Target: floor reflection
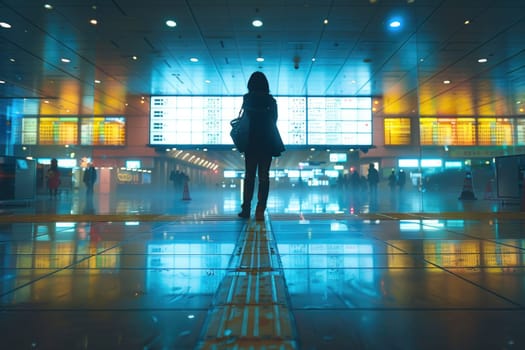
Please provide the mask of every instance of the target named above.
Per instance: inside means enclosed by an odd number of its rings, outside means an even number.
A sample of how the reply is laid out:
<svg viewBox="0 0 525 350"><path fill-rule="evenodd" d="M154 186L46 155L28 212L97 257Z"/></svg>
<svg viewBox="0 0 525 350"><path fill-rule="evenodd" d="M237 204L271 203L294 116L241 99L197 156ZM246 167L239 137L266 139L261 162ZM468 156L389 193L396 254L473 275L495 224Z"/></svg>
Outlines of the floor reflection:
<svg viewBox="0 0 525 350"><path fill-rule="evenodd" d="M512 218L492 215L494 203L487 201L470 202L469 210L457 211L462 205L456 195L422 198L417 192L390 199L388 192L375 203L370 203L365 193L357 197L342 191L273 191L265 224L236 219L241 194L236 190L218 189L212 192L194 191L190 202L159 194L148 196L95 194L91 199L80 193L52 201L43 198L28 206L7 207L0 217L0 264L2 271L0 286L0 334L5 348L72 349L199 349L205 328L228 335L231 330L209 325L212 305L228 310L229 300L248 300L246 309L268 316L268 304L286 321L293 320L297 334L285 344L302 349L442 349L525 348L525 336L522 331L525 317L525 220L518 211ZM279 289L289 294L256 294L264 289L250 287L255 294L249 296L244 289L234 287L233 281L242 281L246 284L285 282ZM240 239L246 227L257 228L255 238ZM256 253L253 259L244 254L247 246ZM252 341L261 345L264 337L253 337ZM231 318L241 318L233 307ZM251 261L250 273L242 261ZM279 267L265 265L279 261ZM419 213L424 208L436 209Z"/></svg>

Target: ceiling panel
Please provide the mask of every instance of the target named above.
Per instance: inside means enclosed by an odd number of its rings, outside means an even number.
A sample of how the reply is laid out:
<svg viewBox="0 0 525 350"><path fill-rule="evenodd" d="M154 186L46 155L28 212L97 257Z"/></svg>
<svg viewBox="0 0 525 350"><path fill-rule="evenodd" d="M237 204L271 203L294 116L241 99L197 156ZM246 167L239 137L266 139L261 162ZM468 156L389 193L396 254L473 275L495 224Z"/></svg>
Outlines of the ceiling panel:
<svg viewBox="0 0 525 350"><path fill-rule="evenodd" d="M238 95L245 93L247 79L254 70L261 70L267 74L274 95L371 95L383 98L378 113L393 115L440 113L524 115L519 106L525 99L525 2L521 0L376 0L268 0L263 2L246 0L151 0L147 1L129 0L61 0L51 1L53 9L45 9L42 1L0 0L0 22L10 23L12 28L0 28L0 96L3 101L23 97L49 100L53 106L45 109L60 114L96 112L110 114L124 113L126 108L134 108L147 115L147 106L133 104L141 97L153 94ZM395 30L387 26L393 16L400 20L401 26ZM254 28L250 23L256 16L264 21L264 27ZM167 19L174 19L178 25L171 29L164 24ZM476 62L481 57L489 59L485 64ZM189 62L191 57L200 58L198 63ZM63 57L70 59L70 63L60 62ZM264 62L256 62L258 56L264 57ZM88 22L96 17L97 26ZM453 101L461 101L461 106L455 106ZM452 84L442 84L447 78Z"/></svg>

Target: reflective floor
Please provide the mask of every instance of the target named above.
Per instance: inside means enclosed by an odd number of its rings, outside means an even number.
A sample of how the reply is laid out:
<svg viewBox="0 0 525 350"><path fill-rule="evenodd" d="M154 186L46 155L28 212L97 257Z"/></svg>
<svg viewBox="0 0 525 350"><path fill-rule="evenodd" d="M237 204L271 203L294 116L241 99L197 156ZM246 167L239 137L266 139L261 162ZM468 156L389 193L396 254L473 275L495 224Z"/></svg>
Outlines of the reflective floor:
<svg viewBox="0 0 525 350"><path fill-rule="evenodd" d="M96 194L89 200L83 192L63 193L57 198L38 197L33 203L0 205L0 244L1 280L0 331L2 348L11 349L525 349L525 215L517 205L505 205L477 194L478 200L458 200L459 191L423 194L415 190L403 193L380 191L377 199L339 189L272 189L266 221L242 220L235 217L240 205L240 189L192 189L189 201L169 190L158 193L127 192L107 195Z"/></svg>

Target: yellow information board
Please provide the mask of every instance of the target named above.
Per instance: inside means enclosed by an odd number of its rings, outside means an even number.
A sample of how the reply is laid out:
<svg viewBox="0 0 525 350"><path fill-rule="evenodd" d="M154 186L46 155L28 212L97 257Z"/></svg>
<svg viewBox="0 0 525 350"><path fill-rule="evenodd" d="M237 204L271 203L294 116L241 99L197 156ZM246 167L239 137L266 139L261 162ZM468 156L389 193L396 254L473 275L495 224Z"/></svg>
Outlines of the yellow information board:
<svg viewBox="0 0 525 350"><path fill-rule="evenodd" d="M384 118L384 141L385 145L411 145L411 127L410 118Z"/></svg>

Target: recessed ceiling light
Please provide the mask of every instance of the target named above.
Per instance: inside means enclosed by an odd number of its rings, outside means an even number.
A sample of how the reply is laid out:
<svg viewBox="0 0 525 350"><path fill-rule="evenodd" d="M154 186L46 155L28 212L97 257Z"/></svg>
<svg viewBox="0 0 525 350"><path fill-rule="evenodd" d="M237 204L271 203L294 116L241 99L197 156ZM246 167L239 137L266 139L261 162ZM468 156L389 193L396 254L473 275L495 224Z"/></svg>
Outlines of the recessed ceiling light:
<svg viewBox="0 0 525 350"><path fill-rule="evenodd" d="M0 84L5 84L6 82L4 80L0 80Z"/></svg>
<svg viewBox="0 0 525 350"><path fill-rule="evenodd" d="M168 27L176 27L177 23L173 20L168 20L165 22Z"/></svg>
<svg viewBox="0 0 525 350"><path fill-rule="evenodd" d="M257 57L256 60L258 62L264 62L264 58L262 57Z"/></svg>
<svg viewBox="0 0 525 350"><path fill-rule="evenodd" d="M466 25L470 24L470 20L465 20L464 23Z"/></svg>
<svg viewBox="0 0 525 350"><path fill-rule="evenodd" d="M316 61L316 58L314 57L312 57L311 61L314 62Z"/></svg>
<svg viewBox="0 0 525 350"><path fill-rule="evenodd" d="M16 60L14 58L10 58L9 61L14 63Z"/></svg>
<svg viewBox="0 0 525 350"><path fill-rule="evenodd" d="M444 79L443 84L449 84L452 82L449 80L445 80Z"/></svg>
<svg viewBox="0 0 525 350"><path fill-rule="evenodd" d="M96 79L94 81L95 84L99 84L102 82L100 80Z"/></svg>
<svg viewBox="0 0 525 350"><path fill-rule="evenodd" d="M133 55L132 58L132 60L136 60L139 58L137 56Z"/></svg>
<svg viewBox="0 0 525 350"><path fill-rule="evenodd" d="M53 6L50 4L44 4L44 8L49 10L53 9Z"/></svg>
<svg viewBox="0 0 525 350"><path fill-rule="evenodd" d="M71 61L70 59L66 58L61 58L61 62L68 63L72 62Z"/></svg>
<svg viewBox="0 0 525 350"><path fill-rule="evenodd" d="M200 61L199 60L199 59L195 57L191 57L193 58L190 58L190 61L195 63Z"/></svg>
<svg viewBox="0 0 525 350"><path fill-rule="evenodd" d="M205 80L206 85L207 84L210 84L212 82L209 80Z"/></svg>
<svg viewBox="0 0 525 350"><path fill-rule="evenodd" d="M328 24L328 19L324 19L323 22L323 24L326 24L324 25Z"/></svg>
<svg viewBox="0 0 525 350"><path fill-rule="evenodd" d="M486 58L481 58L477 60L479 61L477 62L481 63L485 63L489 60Z"/></svg>
<svg viewBox="0 0 525 350"><path fill-rule="evenodd" d="M90 22L90 24L95 25L99 24L98 23L97 19L91 19Z"/></svg>
<svg viewBox="0 0 525 350"><path fill-rule="evenodd" d="M259 19L254 19L252 22L252 26L255 27L262 27L263 25L263 21Z"/></svg>
<svg viewBox="0 0 525 350"><path fill-rule="evenodd" d="M0 22L0 27L3 28L8 29L12 27L9 23L5 22Z"/></svg>
<svg viewBox="0 0 525 350"><path fill-rule="evenodd" d="M394 20L389 23L389 27L394 28L399 28L401 26L401 22L398 20Z"/></svg>

